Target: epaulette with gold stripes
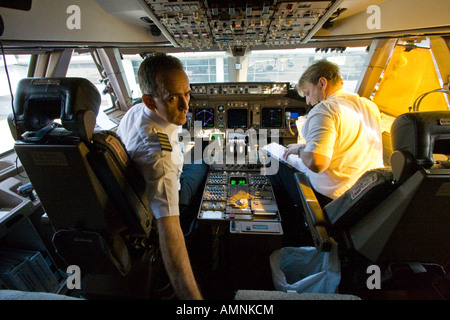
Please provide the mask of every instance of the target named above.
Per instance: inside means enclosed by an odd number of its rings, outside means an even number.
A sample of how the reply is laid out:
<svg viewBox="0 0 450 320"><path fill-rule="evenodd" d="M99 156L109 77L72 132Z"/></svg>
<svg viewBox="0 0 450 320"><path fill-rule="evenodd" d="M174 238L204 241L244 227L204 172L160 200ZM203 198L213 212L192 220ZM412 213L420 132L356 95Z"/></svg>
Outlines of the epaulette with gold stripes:
<svg viewBox="0 0 450 320"><path fill-rule="evenodd" d="M172 147L167 134L160 132L156 133L158 134L159 144L160 142L161 148L162 150L171 151L172 151Z"/></svg>

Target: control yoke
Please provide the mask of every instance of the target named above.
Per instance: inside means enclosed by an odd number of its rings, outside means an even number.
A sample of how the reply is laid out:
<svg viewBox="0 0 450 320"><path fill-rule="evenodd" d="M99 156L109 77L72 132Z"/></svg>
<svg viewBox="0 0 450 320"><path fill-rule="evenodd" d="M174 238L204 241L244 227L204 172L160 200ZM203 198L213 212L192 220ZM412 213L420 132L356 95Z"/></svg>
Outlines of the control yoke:
<svg viewBox="0 0 450 320"><path fill-rule="evenodd" d="M285 111L286 127L287 128L289 133L291 136L295 136L295 134L292 129L290 125L291 119L291 112L287 111L286 113Z"/></svg>

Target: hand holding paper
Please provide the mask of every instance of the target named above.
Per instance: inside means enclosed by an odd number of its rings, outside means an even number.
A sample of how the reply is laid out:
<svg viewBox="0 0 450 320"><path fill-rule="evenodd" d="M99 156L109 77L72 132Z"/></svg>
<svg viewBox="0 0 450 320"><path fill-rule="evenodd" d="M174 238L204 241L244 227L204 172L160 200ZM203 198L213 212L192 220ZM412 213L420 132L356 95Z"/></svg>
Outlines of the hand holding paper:
<svg viewBox="0 0 450 320"><path fill-rule="evenodd" d="M301 172L305 173L307 170L307 168L303 162L298 156L295 152L288 155L286 159L284 158L284 154L289 149L277 143L273 142L259 149L266 153L270 156L287 165Z"/></svg>

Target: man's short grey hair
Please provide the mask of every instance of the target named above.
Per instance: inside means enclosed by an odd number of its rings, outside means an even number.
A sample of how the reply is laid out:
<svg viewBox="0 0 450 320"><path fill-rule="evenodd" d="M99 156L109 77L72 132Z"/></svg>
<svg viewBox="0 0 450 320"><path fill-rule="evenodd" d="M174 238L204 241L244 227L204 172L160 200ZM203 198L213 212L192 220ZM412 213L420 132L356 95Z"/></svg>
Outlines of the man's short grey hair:
<svg viewBox="0 0 450 320"><path fill-rule="evenodd" d="M315 85L318 83L320 78L322 77L326 78L331 85L342 84L343 80L340 70L337 64L327 60L323 59L324 60L319 60L310 65L301 76L298 82L297 86L297 90L299 94L303 96L303 91L307 83L311 83Z"/></svg>
<svg viewBox="0 0 450 320"><path fill-rule="evenodd" d="M160 72L168 72L176 70L183 70L183 66L181 62L178 58L165 54L167 53L157 52L146 57L140 65L137 76L138 81L142 94L153 95L157 95L159 87L158 86L157 77Z"/></svg>

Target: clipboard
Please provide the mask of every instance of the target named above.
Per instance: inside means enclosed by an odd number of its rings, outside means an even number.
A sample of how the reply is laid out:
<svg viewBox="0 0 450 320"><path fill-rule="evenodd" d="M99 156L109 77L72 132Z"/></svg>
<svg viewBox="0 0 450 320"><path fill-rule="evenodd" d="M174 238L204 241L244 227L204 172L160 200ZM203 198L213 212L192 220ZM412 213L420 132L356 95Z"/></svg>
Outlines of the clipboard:
<svg viewBox="0 0 450 320"><path fill-rule="evenodd" d="M284 153L287 148L286 147L275 142L271 143L259 148L259 150L265 153L269 156L295 170L305 173L307 172L307 167L300 158L296 155L292 154L286 159L282 158Z"/></svg>

